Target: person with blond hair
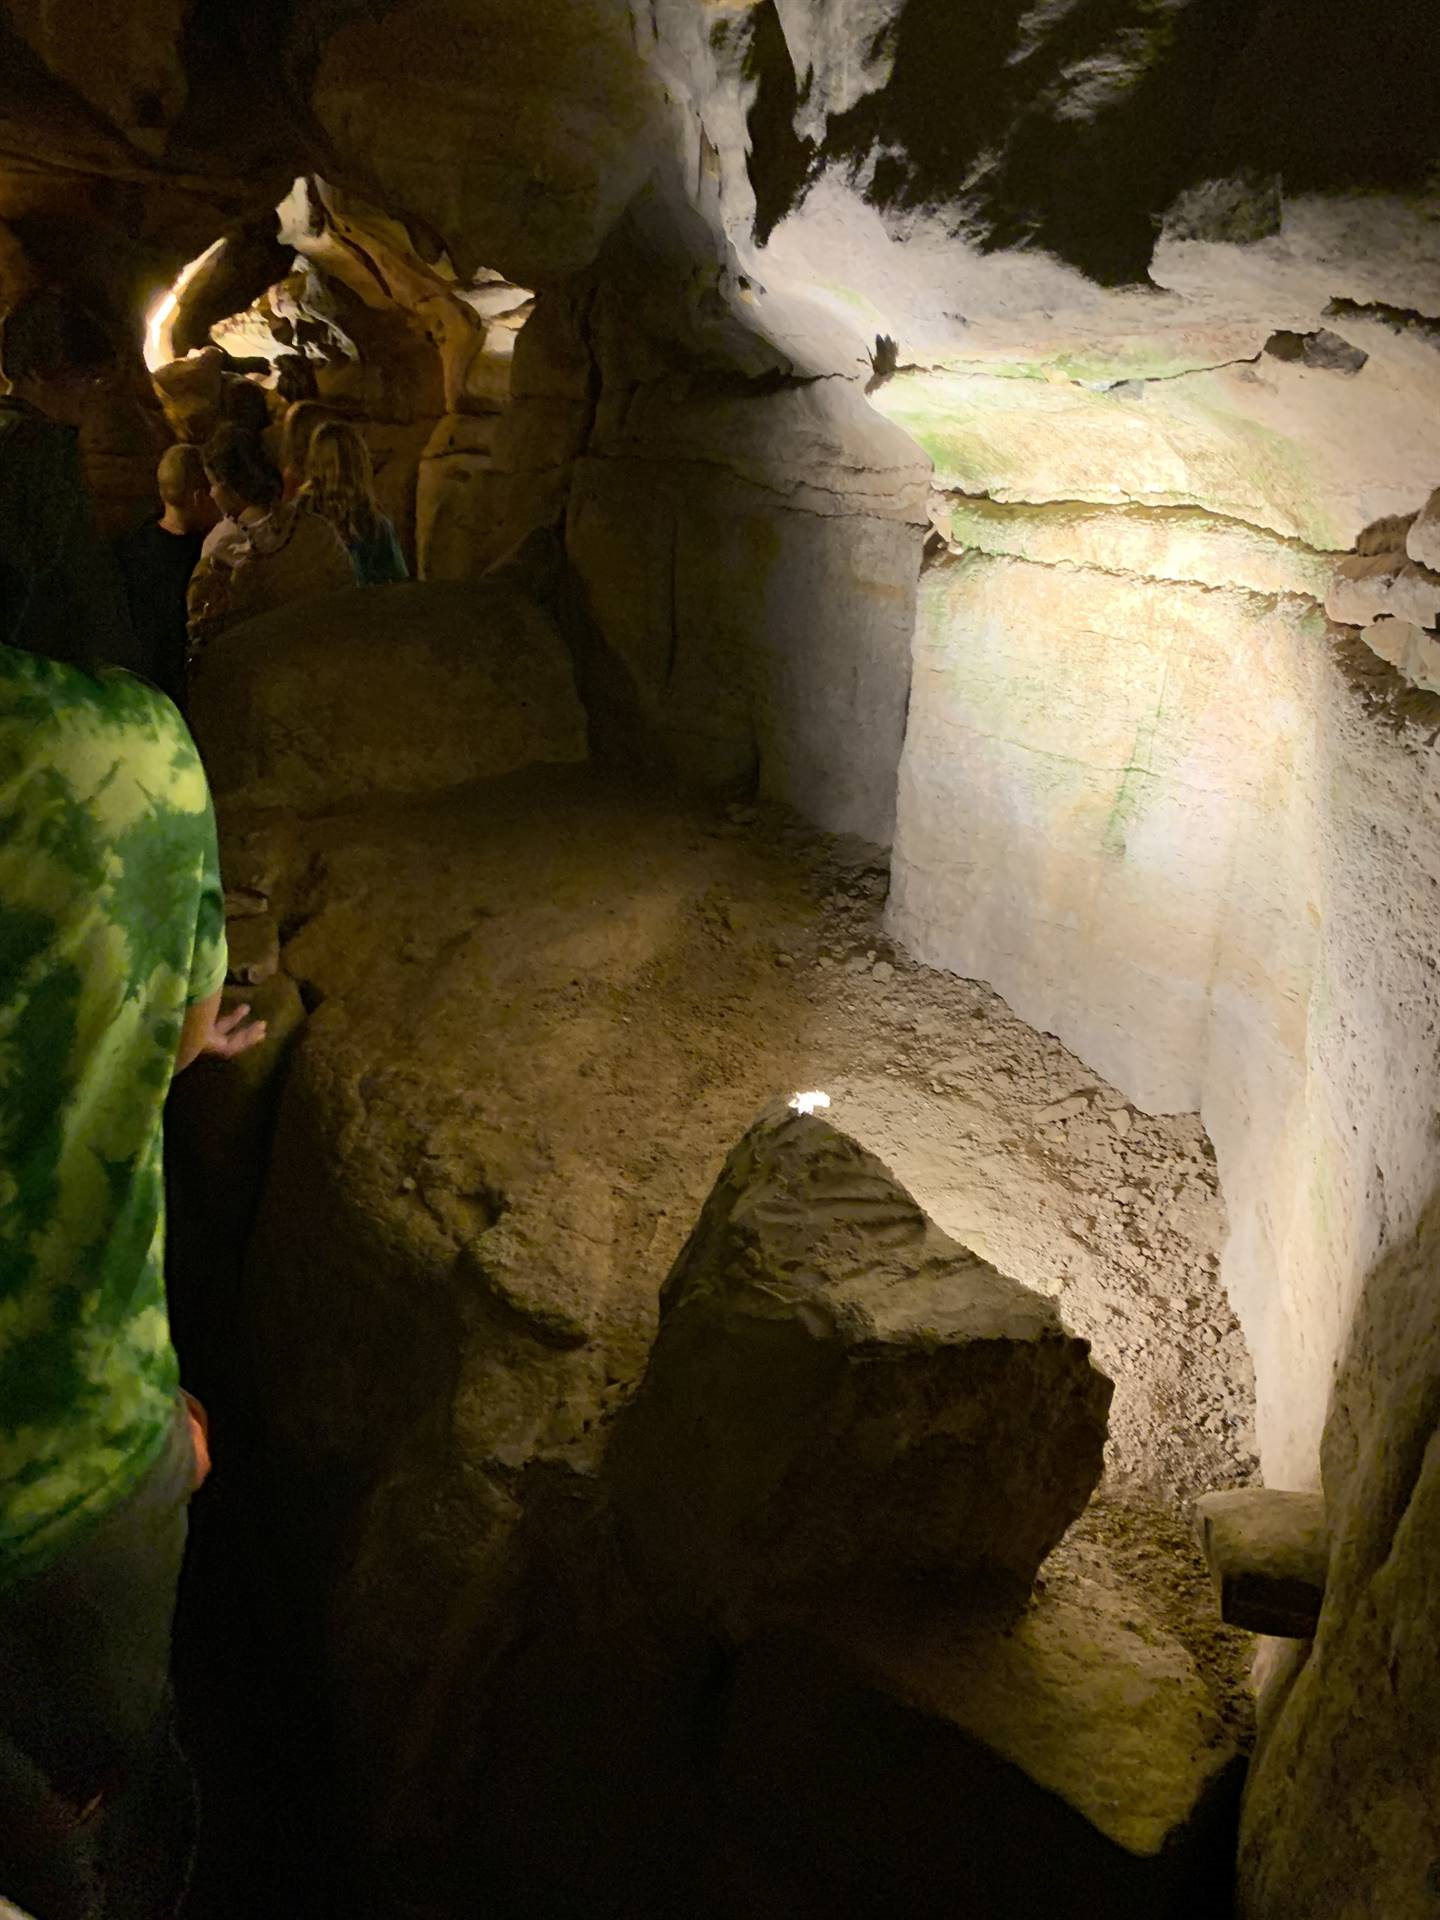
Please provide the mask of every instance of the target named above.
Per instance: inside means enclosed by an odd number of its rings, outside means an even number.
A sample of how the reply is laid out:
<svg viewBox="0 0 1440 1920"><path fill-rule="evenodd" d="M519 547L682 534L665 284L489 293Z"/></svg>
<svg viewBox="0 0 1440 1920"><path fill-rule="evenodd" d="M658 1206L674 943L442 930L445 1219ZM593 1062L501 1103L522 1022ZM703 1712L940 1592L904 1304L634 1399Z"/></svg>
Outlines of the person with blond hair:
<svg viewBox="0 0 1440 1920"><path fill-rule="evenodd" d="M302 503L331 523L348 550L358 586L379 585L408 580L409 571L392 522L381 510L376 496L371 456L362 435L346 421L330 421L318 427L310 440L307 464L308 476L299 496Z"/></svg>
<svg viewBox="0 0 1440 1920"><path fill-rule="evenodd" d="M117 543L117 552L129 599L132 620L142 651L142 672L184 711L186 700L187 590L200 558L204 538L218 519L199 448L185 442L167 448L158 465L157 486L163 512Z"/></svg>
<svg viewBox="0 0 1440 1920"><path fill-rule="evenodd" d="M308 475L308 454L311 441L318 428L341 417L336 409L316 399L304 399L292 403L285 411L280 427L278 457L282 475L284 501L289 502L297 497Z"/></svg>

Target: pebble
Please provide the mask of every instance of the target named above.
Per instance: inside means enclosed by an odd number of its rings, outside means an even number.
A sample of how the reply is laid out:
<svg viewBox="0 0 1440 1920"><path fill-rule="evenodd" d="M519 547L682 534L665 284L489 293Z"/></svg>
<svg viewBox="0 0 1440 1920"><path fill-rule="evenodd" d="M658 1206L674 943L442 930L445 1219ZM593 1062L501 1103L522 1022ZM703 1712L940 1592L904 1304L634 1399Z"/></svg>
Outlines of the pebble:
<svg viewBox="0 0 1440 1920"><path fill-rule="evenodd" d="M793 966L793 958L789 953L779 952L775 956L775 966L782 968L789 968Z"/></svg>
<svg viewBox="0 0 1440 1920"><path fill-rule="evenodd" d="M871 977L878 982L887 982L894 978L895 968L891 963L882 960L875 963L871 968Z"/></svg>
<svg viewBox="0 0 1440 1920"><path fill-rule="evenodd" d="M1130 1132L1132 1121L1132 1114L1128 1108L1123 1106L1112 1109L1108 1116L1112 1126L1117 1134L1123 1138Z"/></svg>

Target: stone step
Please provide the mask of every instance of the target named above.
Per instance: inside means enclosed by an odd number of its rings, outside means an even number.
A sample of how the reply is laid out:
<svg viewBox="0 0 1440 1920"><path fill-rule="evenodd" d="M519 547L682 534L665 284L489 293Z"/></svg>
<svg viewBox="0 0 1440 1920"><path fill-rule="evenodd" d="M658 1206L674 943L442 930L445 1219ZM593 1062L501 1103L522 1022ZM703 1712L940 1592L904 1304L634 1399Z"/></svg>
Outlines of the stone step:
<svg viewBox="0 0 1440 1920"><path fill-rule="evenodd" d="M1227 1910L1242 1765L1188 1653L1133 1593L1080 1578L1039 1594L1016 1623L994 1626L947 1609L896 1615L761 1636L741 1649L722 1705L713 1778L724 1803L763 1856L770 1849L830 1892L812 1911L830 1916L925 1916L925 1920L1211 1920Z"/></svg>
<svg viewBox="0 0 1440 1920"><path fill-rule="evenodd" d="M1325 1590L1329 1549L1323 1494L1255 1488L1210 1493L1195 1501L1195 1529L1213 1576L1222 1620L1253 1632L1280 1637L1307 1638L1315 1634Z"/></svg>

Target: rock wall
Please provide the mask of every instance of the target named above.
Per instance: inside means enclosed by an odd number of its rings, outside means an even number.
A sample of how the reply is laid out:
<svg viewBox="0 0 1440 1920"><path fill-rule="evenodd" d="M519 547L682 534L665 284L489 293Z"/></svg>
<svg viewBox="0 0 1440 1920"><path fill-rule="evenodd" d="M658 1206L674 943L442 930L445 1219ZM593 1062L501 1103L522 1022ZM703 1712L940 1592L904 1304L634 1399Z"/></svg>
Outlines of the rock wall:
<svg viewBox="0 0 1440 1920"><path fill-rule="evenodd" d="M1146 390L1128 465L1118 458L1128 397L1026 396L1012 416L996 402L968 413L957 458L945 464L955 388L939 395L934 447L953 487L932 502L945 550L924 576L895 851L892 927L925 959L992 981L1033 1024L1052 1029L1144 1106L1200 1109L1213 1140L1231 1226L1222 1273L1255 1357L1259 1438L1271 1485L1323 1485L1334 1546L1318 1637L1288 1697L1278 1688L1247 1796L1241 1883L1246 1920L1424 1914L1433 1900L1435 1505L1431 1480L1440 1403L1428 1271L1434 1264L1434 1113L1440 1105L1440 856L1436 855L1438 702L1377 654L1372 630L1331 626L1323 602L1354 617L1355 594L1404 575L1405 518L1429 491L1413 440L1397 438L1390 477L1350 397L1340 409L1353 421L1355 467L1313 462L1295 426L1258 475L1224 457L1203 470L1216 438L1174 443L1168 398ZM1007 420L1098 414L1101 436L1035 442ZM1435 370L1408 388L1416 418L1434 418Z"/></svg>
<svg viewBox="0 0 1440 1920"><path fill-rule="evenodd" d="M1272 1482L1312 1482L1332 1377L1364 1276L1382 1248L1411 1228L1428 1193L1431 1118L1440 1071L1429 1042L1438 1003L1427 951L1434 939L1436 764L1422 732L1383 725L1364 693L1400 684L1299 598L1270 601L1235 590L1111 578L1092 571L975 555L927 573L901 796L892 915L897 932L925 959L992 981L1031 1023L1054 1031L1151 1110L1200 1108L1213 1138L1231 1222L1223 1273L1256 1359L1262 1448Z"/></svg>
<svg viewBox="0 0 1440 1920"><path fill-rule="evenodd" d="M909 689L909 644L919 564L924 467L903 437L868 413L857 390L843 383L805 383L748 397L710 391L701 377L654 393L621 420L604 416L575 474L566 515L566 548L584 603L648 730L686 777L779 800L831 830L887 845L893 828L894 790Z"/></svg>
<svg viewBox="0 0 1440 1920"><path fill-rule="evenodd" d="M923 580L910 722L901 780L891 924L924 959L991 981L1032 1024L1051 1029L1151 1111L1199 1109L1214 1140L1231 1223L1224 1278L1255 1354L1262 1454L1271 1482L1313 1484L1332 1378L1363 1278L1387 1237L1410 1228L1423 1201L1428 1108L1440 1074L1424 1045L1432 988L1416 953L1435 932L1426 824L1435 806L1434 768L1416 736L1384 727L1369 710L1382 683L1397 700L1422 701L1372 655L1357 684L1357 648L1326 622L1344 552L1385 542L1388 516L1414 511L1430 493L1427 441L1440 425L1440 359L1402 333L1352 317L1359 367L1312 366L1264 348L1230 367L1137 377L1132 349L1081 369L902 373L875 398L935 459L934 521L946 548Z"/></svg>
<svg viewBox="0 0 1440 1920"><path fill-rule="evenodd" d="M1435 1573L1440 1557L1440 1326L1433 1275L1440 1227L1431 1176L1428 1204L1409 1230L1388 1239L1356 1305L1324 1447L1324 1482L1333 1540L1325 1602L1314 1646L1274 1717L1251 1772L1241 1844L1241 1904L1246 1920L1359 1920L1371 1914L1418 1920L1433 1911L1436 1894L1435 1808L1440 1802L1440 1592Z"/></svg>
<svg viewBox="0 0 1440 1920"><path fill-rule="evenodd" d="M516 342L509 409L480 436L468 489L492 528L470 563L486 563L540 525L555 530L565 549L563 612L599 743L630 757L638 753L691 784L781 800L826 828L888 845L908 692L915 591L926 519L927 458L910 437L871 410L852 371L834 372L828 323L801 304L766 306L706 228L683 215L673 183L659 183L594 268L562 293L543 294Z"/></svg>
<svg viewBox="0 0 1440 1920"><path fill-rule="evenodd" d="M1266 388L1215 373L1099 393L1025 383L1017 399L986 375L903 379L879 400L927 444L942 484L931 505L945 551L923 577L894 866L892 926L923 958L994 982L1024 1017L1057 1033L1144 1106L1200 1109L1214 1143L1231 1226L1222 1273L1256 1359L1260 1443L1270 1484L1323 1485L1335 1548L1317 1640L1288 1697L1278 1686L1247 1794L1240 1876L1245 1920L1423 1916L1433 1902L1436 1503L1432 1483L1440 1396L1434 1348L1434 1117L1440 1102L1436 698L1415 687L1430 607L1399 673L1376 650L1376 630L1330 626L1323 607L1357 623L1380 611L1371 598L1428 586L1422 556L1404 554L1407 520L1429 491L1425 456L1409 427L1376 438L1376 420L1434 422L1436 368L1409 356L1382 373L1370 412L1364 382L1258 367Z"/></svg>

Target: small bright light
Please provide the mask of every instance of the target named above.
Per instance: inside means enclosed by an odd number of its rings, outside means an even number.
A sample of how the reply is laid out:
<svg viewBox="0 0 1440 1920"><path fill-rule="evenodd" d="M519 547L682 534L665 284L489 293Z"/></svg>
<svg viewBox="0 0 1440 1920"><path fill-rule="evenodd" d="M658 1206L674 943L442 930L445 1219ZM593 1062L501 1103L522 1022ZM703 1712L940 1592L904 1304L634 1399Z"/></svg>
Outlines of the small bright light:
<svg viewBox="0 0 1440 1920"><path fill-rule="evenodd" d="M153 372L173 360L173 322L181 298L192 279L219 251L225 243L221 237L183 269L170 291L163 295L152 309L147 319L144 347L144 357L147 369Z"/></svg>
<svg viewBox="0 0 1440 1920"><path fill-rule="evenodd" d="M791 1098L788 1104L790 1108L800 1114L811 1115L820 1110L828 1109L831 1104L830 1096L822 1091L817 1090L805 1092L797 1092Z"/></svg>

